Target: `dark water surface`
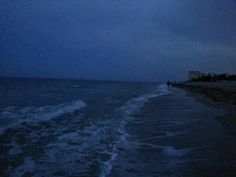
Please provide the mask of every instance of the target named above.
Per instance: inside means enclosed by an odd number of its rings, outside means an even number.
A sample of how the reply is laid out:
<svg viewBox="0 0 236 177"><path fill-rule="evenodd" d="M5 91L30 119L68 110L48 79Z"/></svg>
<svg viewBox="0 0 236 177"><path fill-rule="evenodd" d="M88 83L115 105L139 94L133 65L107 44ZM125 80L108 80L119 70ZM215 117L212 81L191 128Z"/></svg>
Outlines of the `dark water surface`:
<svg viewBox="0 0 236 177"><path fill-rule="evenodd" d="M0 79L0 176L20 177L24 176L47 177L51 176L82 177L235 177L236 154L235 147L236 142L234 138L229 136L219 123L213 118L224 114L221 110L205 106L186 94L185 91L167 87L163 84L95 81L20 79Z"/></svg>
<svg viewBox="0 0 236 177"><path fill-rule="evenodd" d="M147 101L149 97L156 96L162 93L157 84L118 82L105 82L66 80L21 79L2 79L0 81L0 141L1 145L0 158L0 170L1 176L21 176L25 175L40 176L108 176L111 171L113 162L116 158L118 150L117 146L121 141L125 141L126 134L124 126L131 118L130 114L141 108L143 104Z"/></svg>

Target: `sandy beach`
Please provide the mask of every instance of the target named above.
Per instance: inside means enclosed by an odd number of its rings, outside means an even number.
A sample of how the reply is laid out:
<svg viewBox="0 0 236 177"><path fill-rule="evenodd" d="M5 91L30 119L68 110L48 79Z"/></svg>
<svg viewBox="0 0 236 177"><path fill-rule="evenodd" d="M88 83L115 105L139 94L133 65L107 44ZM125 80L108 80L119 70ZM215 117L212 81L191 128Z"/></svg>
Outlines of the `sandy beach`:
<svg viewBox="0 0 236 177"><path fill-rule="evenodd" d="M216 117L224 126L227 130L229 132L235 136L236 136L236 82L234 81L224 81L226 82L220 81L222 82L186 82L175 84L173 85L175 86L184 89L188 91L189 95L193 96L204 104L208 105L215 108L224 110L227 113L223 116L218 116Z"/></svg>
<svg viewBox="0 0 236 177"><path fill-rule="evenodd" d="M220 81L222 82L181 82L173 85L177 87L182 88L195 92L202 94L216 102L218 102L230 105L235 105L236 103L236 82L234 81L224 81L226 82Z"/></svg>
<svg viewBox="0 0 236 177"><path fill-rule="evenodd" d="M225 111L208 105L204 104L184 90L175 88L170 88L171 94L151 99L144 107L141 111L134 115L135 119L127 125L128 143L121 145L118 158L112 172L112 176L127 176L132 177L136 176L181 177L234 177L236 174L235 166L236 162L236 144L235 137L231 136L221 123L215 118L225 116Z"/></svg>
<svg viewBox="0 0 236 177"><path fill-rule="evenodd" d="M108 177L236 177L236 140L233 131L234 124L228 118L228 108L235 106L227 102L216 102L192 90L188 87L178 88L172 87L168 88L165 84L110 82L72 81L68 80L53 80L15 79L11 80L7 79L1 83L4 83L4 88L12 88L2 90L10 99L0 99L1 104L0 115L1 119L0 144L0 177L11 177L33 176L38 177L45 176ZM18 83L25 83L23 87ZM213 92L208 89L208 94ZM204 93L207 89L202 89ZM218 91L216 95L222 93Z"/></svg>
<svg viewBox="0 0 236 177"><path fill-rule="evenodd" d="M126 0L0 0L0 145L0 177L236 177L236 30L236 0Z"/></svg>

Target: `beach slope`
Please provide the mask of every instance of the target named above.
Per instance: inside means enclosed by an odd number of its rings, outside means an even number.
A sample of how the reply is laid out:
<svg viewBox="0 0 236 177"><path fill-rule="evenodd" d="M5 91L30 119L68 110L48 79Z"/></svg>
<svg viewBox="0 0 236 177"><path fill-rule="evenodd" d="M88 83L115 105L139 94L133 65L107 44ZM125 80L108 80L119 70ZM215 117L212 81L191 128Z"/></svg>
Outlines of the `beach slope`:
<svg viewBox="0 0 236 177"><path fill-rule="evenodd" d="M217 116L221 116L225 114L222 110L207 106L198 101L184 90L176 88L170 88L171 93L160 97L152 98L139 112L134 115L134 120L129 123L126 128L129 135L127 142L120 146L117 160L114 165L112 176L127 176L132 177L137 176L142 177L146 176L171 177L233 177L236 175L235 167L236 161L236 145L235 138L230 135L224 128L221 123L214 118Z"/></svg>

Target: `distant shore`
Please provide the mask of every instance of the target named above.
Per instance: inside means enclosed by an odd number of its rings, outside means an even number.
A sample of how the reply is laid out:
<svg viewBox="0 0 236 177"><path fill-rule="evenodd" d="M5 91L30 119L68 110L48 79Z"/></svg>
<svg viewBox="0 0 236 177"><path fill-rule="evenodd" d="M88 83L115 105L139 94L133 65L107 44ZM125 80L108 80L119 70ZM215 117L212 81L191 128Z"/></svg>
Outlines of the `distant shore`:
<svg viewBox="0 0 236 177"><path fill-rule="evenodd" d="M224 81L226 82L220 81L222 82L185 82L175 83L171 85L174 87L181 88L191 92L192 93L197 93L193 95L199 99L199 96L204 96L199 100L201 101L209 104L209 100L210 101L212 106L216 106L221 109L225 110L227 114L223 117L217 117L217 119L225 125L229 130L231 132L236 136L236 81Z"/></svg>
<svg viewBox="0 0 236 177"><path fill-rule="evenodd" d="M177 87L186 89L199 93L203 94L208 97L217 102L221 102L223 103L236 105L236 81L231 81L233 82L184 82L173 84L174 87Z"/></svg>

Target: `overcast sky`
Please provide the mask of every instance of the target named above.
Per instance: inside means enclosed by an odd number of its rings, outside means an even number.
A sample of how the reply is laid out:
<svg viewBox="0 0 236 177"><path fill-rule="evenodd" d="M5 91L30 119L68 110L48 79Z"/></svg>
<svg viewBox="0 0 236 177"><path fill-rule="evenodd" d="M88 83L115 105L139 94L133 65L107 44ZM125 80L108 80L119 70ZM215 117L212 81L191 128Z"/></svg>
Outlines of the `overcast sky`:
<svg viewBox="0 0 236 177"><path fill-rule="evenodd" d="M236 73L236 0L231 0L0 0L0 76L40 77L67 78L90 79L160 81L185 79L187 70L199 70L203 71Z"/></svg>

